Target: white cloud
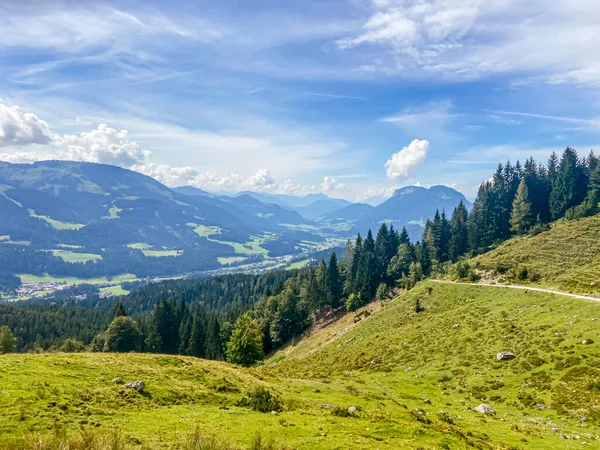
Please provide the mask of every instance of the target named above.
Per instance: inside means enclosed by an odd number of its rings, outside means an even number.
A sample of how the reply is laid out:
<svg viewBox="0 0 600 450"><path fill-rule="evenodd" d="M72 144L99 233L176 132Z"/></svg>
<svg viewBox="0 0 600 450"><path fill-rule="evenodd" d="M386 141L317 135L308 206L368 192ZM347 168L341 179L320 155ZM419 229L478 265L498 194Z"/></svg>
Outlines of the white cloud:
<svg viewBox="0 0 600 450"><path fill-rule="evenodd" d="M427 133L428 136L443 137L449 137L448 126L459 116L452 111L453 105L451 101L442 101L416 107L411 107L392 115L379 119L380 122L393 124L402 128L405 133L413 136Z"/></svg>
<svg viewBox="0 0 600 450"><path fill-rule="evenodd" d="M327 192L338 191L342 191L346 189L346 185L338 181L335 177L325 176L322 184L321 185L322 192L329 193Z"/></svg>
<svg viewBox="0 0 600 450"><path fill-rule="evenodd" d="M0 154L0 160L16 163L29 163L42 160L73 160L114 165L137 171L152 177L169 186L189 185L209 190L235 192L246 190L301 195L319 191L312 185L294 184L289 178L281 182L276 180L269 169L260 168L254 173L248 176L233 172L228 174L220 174L214 171L202 171L190 166L180 166L154 163L154 154L130 138L128 130L117 131L106 124L99 124L96 129L75 134L60 134L52 132L48 125L34 114L22 112L18 106L9 106L0 102L0 130L4 130L0 136L0 146L4 146L7 151ZM212 145L212 152L220 148L239 147L252 150L255 155L260 155L265 146L270 149L271 144L257 139L239 138L228 139L212 134L210 140L203 145ZM335 190L342 191L347 187L332 177L326 177L321 187L324 192ZM21 151L22 147L31 144L40 144L36 151ZM289 147L295 149L299 155L308 158L308 154L303 154L300 147ZM261 164L274 158L261 158ZM161 130L154 130L155 134Z"/></svg>
<svg viewBox="0 0 600 450"><path fill-rule="evenodd" d="M396 0L372 0L370 14L359 31L335 42L339 48L374 55L385 55L391 49L393 56L387 63L387 67L404 76L415 77L427 73L450 78L471 79L498 73L519 73L520 83L532 82L586 84L597 84L600 80L600 61L595 57L600 41L597 25L600 20L600 3L594 0L530 0L526 2L518 0L440 0L417 1Z"/></svg>
<svg viewBox="0 0 600 450"><path fill-rule="evenodd" d="M419 140L415 139L407 146L398 152L392 155L385 165L387 176L390 179L405 178L409 176L413 170L424 162L427 156L429 149L429 142L426 140Z"/></svg>
<svg viewBox="0 0 600 450"><path fill-rule="evenodd" d="M0 147L15 146L21 146L31 144L48 144L52 139L52 134L47 123L39 118L34 113L25 113L17 105L8 105L0 100Z"/></svg>

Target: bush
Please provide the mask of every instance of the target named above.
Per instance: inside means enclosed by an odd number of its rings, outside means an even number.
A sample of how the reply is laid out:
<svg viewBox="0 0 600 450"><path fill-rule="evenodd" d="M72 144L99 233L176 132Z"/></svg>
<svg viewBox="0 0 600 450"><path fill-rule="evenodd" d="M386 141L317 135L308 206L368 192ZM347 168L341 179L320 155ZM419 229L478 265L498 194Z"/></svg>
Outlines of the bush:
<svg viewBox="0 0 600 450"><path fill-rule="evenodd" d="M2 326L0 329L0 354L11 353L16 352L17 348L17 342L10 329L6 326Z"/></svg>
<svg viewBox="0 0 600 450"><path fill-rule="evenodd" d="M141 342L141 334L135 321L134 321L128 317L120 316L113 320L105 332L105 341L103 350L106 352L122 352L139 351Z"/></svg>
<svg viewBox="0 0 600 450"><path fill-rule="evenodd" d="M68 338L61 345L58 350L62 352L69 353L76 353L83 352L86 350L85 346L82 342L72 338Z"/></svg>
<svg viewBox="0 0 600 450"><path fill-rule="evenodd" d="M267 389L263 387L258 387L237 402L236 406L247 407L259 412L266 413L273 411L281 412L283 408L283 404L280 397L274 395Z"/></svg>
<svg viewBox="0 0 600 450"><path fill-rule="evenodd" d="M389 290L388 286L384 283L380 283L376 291L376 298L379 300L385 300L388 298L389 294Z"/></svg>
<svg viewBox="0 0 600 450"><path fill-rule="evenodd" d="M361 305L361 299L360 294L356 294L352 293L348 298L345 303L347 311L352 312L357 310Z"/></svg>

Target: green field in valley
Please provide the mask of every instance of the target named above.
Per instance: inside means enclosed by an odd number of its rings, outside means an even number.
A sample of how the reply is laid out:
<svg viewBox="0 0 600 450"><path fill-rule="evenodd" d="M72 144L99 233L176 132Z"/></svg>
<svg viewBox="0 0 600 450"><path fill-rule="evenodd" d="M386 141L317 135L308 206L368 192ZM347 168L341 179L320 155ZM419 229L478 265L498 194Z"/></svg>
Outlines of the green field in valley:
<svg viewBox="0 0 600 450"><path fill-rule="evenodd" d="M53 250L52 253L55 256L59 257L65 261L71 263L84 263L88 261L95 261L102 260L102 256L97 254L87 253L80 253L62 250Z"/></svg>
<svg viewBox="0 0 600 450"><path fill-rule="evenodd" d="M54 228L58 230L78 230L84 227L86 225L81 224L62 222L43 215L37 215L34 210L29 209L30 216L43 220L47 222Z"/></svg>

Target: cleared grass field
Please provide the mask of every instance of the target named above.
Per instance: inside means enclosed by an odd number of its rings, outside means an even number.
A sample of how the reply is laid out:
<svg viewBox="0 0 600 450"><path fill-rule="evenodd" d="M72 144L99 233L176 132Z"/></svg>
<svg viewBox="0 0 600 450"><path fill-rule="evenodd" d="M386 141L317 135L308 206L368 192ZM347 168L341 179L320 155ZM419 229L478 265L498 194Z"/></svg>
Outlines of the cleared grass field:
<svg viewBox="0 0 600 450"><path fill-rule="evenodd" d="M211 241L231 246L238 255L253 256L259 255L268 256L268 251L260 246L268 240L274 237L266 232L263 236L252 236L249 242L242 243L227 241L211 238L211 236L219 235L223 232L219 227L211 226L198 225L194 223L188 223L187 225L194 228L194 231L200 236L205 237Z"/></svg>
<svg viewBox="0 0 600 450"><path fill-rule="evenodd" d="M50 282L63 283L67 285L84 284L120 283L127 281L135 281L139 279L133 274L123 274L112 277L98 277L86 279L71 277L54 277L47 274L40 276L29 274L17 274L23 284L28 283L39 283Z"/></svg>
<svg viewBox="0 0 600 450"><path fill-rule="evenodd" d="M496 249L472 260L470 264L500 282L515 282L519 284L532 284L570 292L600 296L600 215L573 222L564 220L554 223L550 230L533 237L523 237L511 239Z"/></svg>
<svg viewBox="0 0 600 450"><path fill-rule="evenodd" d="M84 227L86 225L81 224L62 222L43 215L37 215L33 209L28 209L29 213L31 217L34 217L43 220L47 222L54 228L60 230L78 230Z"/></svg>
<svg viewBox="0 0 600 450"><path fill-rule="evenodd" d="M120 296L129 294L129 291L122 288L122 286L118 285L119 286L115 286L100 288L100 292L111 292L113 295Z"/></svg>
<svg viewBox="0 0 600 450"><path fill-rule="evenodd" d="M102 260L102 256L97 254L85 253L79 253L61 250L56 250L52 251L53 255L62 258L65 262L74 263L84 263L88 261L95 261Z"/></svg>
<svg viewBox="0 0 600 450"><path fill-rule="evenodd" d="M306 266L310 263L311 260L309 259L304 259L306 260L297 261L292 263L287 267L289 270L300 269Z"/></svg>
<svg viewBox="0 0 600 450"><path fill-rule="evenodd" d="M221 265L225 265L232 264L240 263L246 260L246 258L244 257L217 257L218 260Z"/></svg>
<svg viewBox="0 0 600 450"><path fill-rule="evenodd" d="M148 250L152 248L149 244L143 243L135 243L131 244L128 244L127 247L140 250Z"/></svg>
<svg viewBox="0 0 600 450"><path fill-rule="evenodd" d="M150 257L159 257L180 256L183 252L183 250L142 250L145 256Z"/></svg>

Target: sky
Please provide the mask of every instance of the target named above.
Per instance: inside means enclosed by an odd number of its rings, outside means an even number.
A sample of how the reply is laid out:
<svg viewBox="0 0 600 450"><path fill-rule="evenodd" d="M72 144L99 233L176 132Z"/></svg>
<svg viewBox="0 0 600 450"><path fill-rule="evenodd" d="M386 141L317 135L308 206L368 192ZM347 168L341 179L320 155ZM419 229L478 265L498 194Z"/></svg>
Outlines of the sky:
<svg viewBox="0 0 600 450"><path fill-rule="evenodd" d="M0 3L0 161L29 162L46 159L68 159L114 164L150 175L170 186L188 185L219 192L255 191L301 195L319 192L353 201L390 196L396 188L408 185L449 185L473 199L479 184L490 177L498 163L533 157L544 162L551 152L574 146L583 156L600 143L600 2L594 0L289 0L151 1L5 0Z"/></svg>

